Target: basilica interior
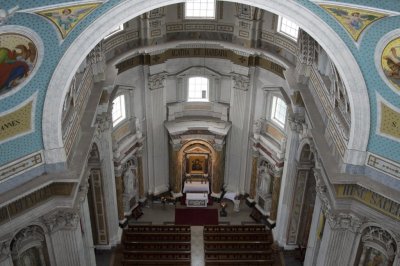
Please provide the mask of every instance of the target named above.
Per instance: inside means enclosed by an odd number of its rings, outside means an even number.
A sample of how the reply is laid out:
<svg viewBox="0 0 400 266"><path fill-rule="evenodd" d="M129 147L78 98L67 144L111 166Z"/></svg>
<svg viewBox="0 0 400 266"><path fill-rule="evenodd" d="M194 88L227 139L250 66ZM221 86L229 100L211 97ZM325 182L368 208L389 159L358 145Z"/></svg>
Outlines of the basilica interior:
<svg viewBox="0 0 400 266"><path fill-rule="evenodd" d="M276 251L303 250L302 265L386 265L400 265L400 8L398 1L340 0L329 1L299 0L238 0L233 2L216 0L100 0L96 1L54 0L0 3L0 266L96 265L98 251L114 252L141 234L132 227L150 219L151 208L167 208L168 214L159 211L152 223L167 221L174 230L198 232L198 227L177 227L187 224L201 227L201 242L209 238L210 224L235 226L246 222L257 224L252 230L264 230ZM115 265L204 265L204 253L200 264L193 257L197 246L192 246L186 262L155 263L133 262L125 251L125 261ZM274 261L221 264L206 260L205 265L285 265ZM193 213L193 220L178 221L178 212L184 210L186 219ZM205 210L213 211L215 220L207 220ZM250 230L233 226L231 230Z"/></svg>

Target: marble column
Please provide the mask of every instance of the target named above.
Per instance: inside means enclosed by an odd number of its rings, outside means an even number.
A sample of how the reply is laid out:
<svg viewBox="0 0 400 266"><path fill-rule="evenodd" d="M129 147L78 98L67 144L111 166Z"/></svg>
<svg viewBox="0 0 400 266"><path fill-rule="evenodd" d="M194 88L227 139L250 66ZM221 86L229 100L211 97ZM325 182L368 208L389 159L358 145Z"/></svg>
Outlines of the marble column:
<svg viewBox="0 0 400 266"><path fill-rule="evenodd" d="M101 168L102 172L103 195L106 212L107 228L107 232L110 246L114 246L120 242L120 237L122 234L121 228L119 227L118 212L115 177L113 161L112 140L112 125L111 114L105 113L98 116L97 122L99 122L98 127L97 136L100 141L100 146L99 148L102 160Z"/></svg>
<svg viewBox="0 0 400 266"><path fill-rule="evenodd" d="M124 220L125 218L124 214L123 197L123 190L124 192L123 184L122 169L115 169L115 174L116 192L117 201L118 211L118 218L120 221L120 222Z"/></svg>
<svg viewBox="0 0 400 266"><path fill-rule="evenodd" d="M170 189L172 189L173 193L176 195L180 194L182 189L182 183L181 179L182 175L182 160L180 160L179 152L182 145L178 144L170 143L170 178L169 176L170 184Z"/></svg>
<svg viewBox="0 0 400 266"><path fill-rule="evenodd" d="M215 196L221 195L221 189L224 183L224 161L225 163L224 156L224 152L223 145L214 145L214 149L215 153L212 163L213 163L212 168L213 166L212 174L211 179L212 177L212 189L211 187L212 192L212 196L217 197Z"/></svg>
<svg viewBox="0 0 400 266"><path fill-rule="evenodd" d="M353 215L340 213L338 214L332 214L328 212L326 214L327 217L319 250L316 265L332 266L343 265L350 265L350 263L353 252L356 252L357 246L356 248L355 242L361 223L359 219Z"/></svg>
<svg viewBox="0 0 400 266"><path fill-rule="evenodd" d="M49 232L50 240L48 244L52 246L52 249L55 260L55 265L60 266L86 266L85 250L84 242L79 221L79 217L76 212L64 211L60 211L48 217L44 218L43 221L47 227Z"/></svg>
<svg viewBox="0 0 400 266"><path fill-rule="evenodd" d="M93 240L90 216L90 210L89 210L87 194L88 190L88 183L84 183L86 184L80 187L80 215L83 240L84 251L85 257L85 265L96 265Z"/></svg>
<svg viewBox="0 0 400 266"><path fill-rule="evenodd" d="M323 215L322 212L322 208L321 201L318 195L316 195L314 206L314 209L312 219L309 236L307 246L304 263L304 265L315 265L319 249L319 244L320 240L318 235L317 232L320 220L321 215Z"/></svg>
<svg viewBox="0 0 400 266"><path fill-rule="evenodd" d="M143 175L143 157L142 150L138 150L136 154L138 167L138 176L139 194L139 199L141 202L145 200L146 196L145 193Z"/></svg>
<svg viewBox="0 0 400 266"><path fill-rule="evenodd" d="M269 220L274 221L276 221L278 208L278 204L280 192L281 184L281 172L279 171L275 173L274 172L273 183L272 200L270 214Z"/></svg>
<svg viewBox="0 0 400 266"><path fill-rule="evenodd" d="M274 239L278 242L280 246L284 246L286 247L288 235L288 228L290 221L290 215L291 207L294 195L294 188L296 183L297 169L295 162L296 162L296 155L299 145L299 137L303 130L303 121L295 117L290 117L289 120L290 129L288 133L288 138L286 151L285 156L285 162L282 175L281 184L281 193L280 191L276 222L276 226L273 230Z"/></svg>
<svg viewBox="0 0 400 266"><path fill-rule="evenodd" d="M13 263L11 255L10 246L10 241L8 240L6 241L1 241L0 244L0 266L13 266Z"/></svg>
<svg viewBox="0 0 400 266"><path fill-rule="evenodd" d="M257 178L257 164L259 156L259 154L258 152L253 150L252 156L251 175L250 185L249 200L254 201L256 196Z"/></svg>

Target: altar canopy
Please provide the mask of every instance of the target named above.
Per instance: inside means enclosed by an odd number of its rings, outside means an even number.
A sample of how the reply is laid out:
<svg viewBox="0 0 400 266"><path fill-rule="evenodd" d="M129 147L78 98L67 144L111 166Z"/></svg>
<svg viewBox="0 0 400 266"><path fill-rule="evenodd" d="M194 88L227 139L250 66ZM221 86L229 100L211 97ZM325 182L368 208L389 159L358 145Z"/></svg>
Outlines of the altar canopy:
<svg viewBox="0 0 400 266"><path fill-rule="evenodd" d="M186 181L184 184L183 193L192 192L207 192L207 195L210 191L209 186L209 182L207 181L202 181L204 182L198 181L191 181L193 182Z"/></svg>

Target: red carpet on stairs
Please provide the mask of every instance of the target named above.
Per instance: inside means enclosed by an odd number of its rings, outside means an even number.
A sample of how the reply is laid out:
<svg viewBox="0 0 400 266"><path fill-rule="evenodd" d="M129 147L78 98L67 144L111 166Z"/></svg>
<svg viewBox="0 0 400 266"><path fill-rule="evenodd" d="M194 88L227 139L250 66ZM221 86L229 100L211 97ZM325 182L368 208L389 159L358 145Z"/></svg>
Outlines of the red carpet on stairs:
<svg viewBox="0 0 400 266"><path fill-rule="evenodd" d="M214 208L175 208L175 224L178 225L218 225L218 209Z"/></svg>

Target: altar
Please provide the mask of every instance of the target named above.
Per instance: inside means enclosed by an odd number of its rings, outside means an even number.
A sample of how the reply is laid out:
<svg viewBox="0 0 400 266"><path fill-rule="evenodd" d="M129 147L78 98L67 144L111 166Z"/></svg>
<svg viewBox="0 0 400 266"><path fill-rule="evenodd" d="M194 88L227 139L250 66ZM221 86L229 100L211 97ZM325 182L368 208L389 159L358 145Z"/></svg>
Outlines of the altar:
<svg viewBox="0 0 400 266"><path fill-rule="evenodd" d="M184 184L183 193L192 192L205 192L208 194L209 194L210 190L208 181L185 181Z"/></svg>
<svg viewBox="0 0 400 266"><path fill-rule="evenodd" d="M186 206L191 207L207 207L208 201L208 193L204 192L205 193L186 193Z"/></svg>

